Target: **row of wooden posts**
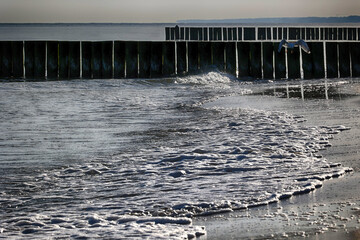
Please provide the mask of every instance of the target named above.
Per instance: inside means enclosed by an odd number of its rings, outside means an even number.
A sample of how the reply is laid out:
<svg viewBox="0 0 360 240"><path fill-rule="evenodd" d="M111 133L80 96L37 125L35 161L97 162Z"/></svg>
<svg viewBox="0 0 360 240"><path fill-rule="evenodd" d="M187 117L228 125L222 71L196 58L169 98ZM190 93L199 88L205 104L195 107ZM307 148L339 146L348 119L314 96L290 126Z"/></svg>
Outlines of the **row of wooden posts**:
<svg viewBox="0 0 360 240"><path fill-rule="evenodd" d="M302 79L352 77L360 77L360 42L313 41L308 43L312 54L307 54L296 48L292 50L277 52L279 41L270 42L252 41L229 42L191 41L160 41L156 42L138 41L69 42L65 41L1 41L0 46L0 80L17 80L73 79L146 78L156 78L195 73L215 68L221 71L227 72L239 78L248 77L256 79Z"/></svg>
<svg viewBox="0 0 360 240"><path fill-rule="evenodd" d="M259 26L255 27L247 26L238 27L234 26L201 27L181 26L177 26L173 27L165 27L165 40L190 41L267 41L273 41L285 39L292 40L305 39L303 40L328 41L360 41L360 28L353 26L291 26L293 27L285 26Z"/></svg>

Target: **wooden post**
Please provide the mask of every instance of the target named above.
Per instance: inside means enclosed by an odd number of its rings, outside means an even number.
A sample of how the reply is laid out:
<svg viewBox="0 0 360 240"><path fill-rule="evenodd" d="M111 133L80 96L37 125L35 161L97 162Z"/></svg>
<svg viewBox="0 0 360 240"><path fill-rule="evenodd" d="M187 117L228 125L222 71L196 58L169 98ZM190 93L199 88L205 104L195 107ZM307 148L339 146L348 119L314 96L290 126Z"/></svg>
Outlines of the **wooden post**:
<svg viewBox="0 0 360 240"><path fill-rule="evenodd" d="M164 42L162 51L163 53L163 61L162 70L163 76L167 76L174 75L175 73L175 42Z"/></svg>
<svg viewBox="0 0 360 240"><path fill-rule="evenodd" d="M327 78L337 78L338 76L338 63L337 43L335 42L329 42L327 43L326 44L326 62Z"/></svg>
<svg viewBox="0 0 360 240"><path fill-rule="evenodd" d="M304 75L304 79L312 79L314 76L313 68L314 70L313 63L313 49L312 42L308 42L308 46L309 46L312 52L310 53L312 54L302 54L302 66Z"/></svg>
<svg viewBox="0 0 360 240"><path fill-rule="evenodd" d="M300 78L300 51L301 49L297 47L295 48L290 50L289 48L288 51L288 78L292 79L296 79Z"/></svg>
<svg viewBox="0 0 360 240"><path fill-rule="evenodd" d="M80 79L84 78L83 77L83 62L82 55L83 57L82 52L82 42L80 41L79 43L80 47L79 45L80 50L79 48L80 60Z"/></svg>
<svg viewBox="0 0 360 240"><path fill-rule="evenodd" d="M115 41L114 44L114 78L119 79L124 78L125 76L125 43L121 41Z"/></svg>
<svg viewBox="0 0 360 240"><path fill-rule="evenodd" d="M200 69L204 71L204 70L209 69L209 68L211 65L211 43L209 42L199 42L198 46L199 56L199 65Z"/></svg>
<svg viewBox="0 0 360 240"><path fill-rule="evenodd" d="M212 63L215 67L221 71L225 71L224 54L225 44L222 42L212 42L211 45L212 59Z"/></svg>
<svg viewBox="0 0 360 240"><path fill-rule="evenodd" d="M261 43L259 42L250 42L250 58L251 76L258 79L259 79L262 77L261 68Z"/></svg>
<svg viewBox="0 0 360 240"><path fill-rule="evenodd" d="M112 53L111 57L112 57L111 63L112 67L112 77L114 80L115 76L115 41L112 41Z"/></svg>
<svg viewBox="0 0 360 240"><path fill-rule="evenodd" d="M25 44L25 77L28 79L34 78L34 42L28 41L26 41Z"/></svg>
<svg viewBox="0 0 360 240"><path fill-rule="evenodd" d="M126 73L125 78L137 78L138 76L138 43L136 42L125 42L125 59Z"/></svg>
<svg viewBox="0 0 360 240"><path fill-rule="evenodd" d="M82 78L88 79L92 78L92 70L91 66L92 52L92 43L90 42L82 42Z"/></svg>
<svg viewBox="0 0 360 240"><path fill-rule="evenodd" d="M65 79L69 78L69 72L70 74L69 65L69 52L70 54L69 46L69 42L59 42L59 78L61 79Z"/></svg>
<svg viewBox="0 0 360 240"><path fill-rule="evenodd" d="M50 79L57 79L58 77L58 70L59 72L58 63L58 52L59 42L55 41L48 41L47 44L47 78Z"/></svg>
<svg viewBox="0 0 360 240"><path fill-rule="evenodd" d="M69 42L69 75L68 77L72 79L81 77L80 76L80 42Z"/></svg>
<svg viewBox="0 0 360 240"><path fill-rule="evenodd" d="M101 70L102 55L102 51L101 42L92 42L91 47L91 78L93 79L97 79L101 78L101 74L102 68Z"/></svg>
<svg viewBox="0 0 360 240"><path fill-rule="evenodd" d="M11 77L12 67L12 63L11 42L6 41L4 42L0 42L0 77L3 78L9 78Z"/></svg>
<svg viewBox="0 0 360 240"><path fill-rule="evenodd" d="M323 41L323 48L324 64L324 77L326 80L327 76L327 65L326 50L326 41ZM328 32L326 34L326 38L324 39L328 39ZM327 30L326 28L325 30Z"/></svg>
<svg viewBox="0 0 360 240"><path fill-rule="evenodd" d="M288 50L289 49L285 48L285 61L286 75L286 79L289 79L289 67L288 54Z"/></svg>
<svg viewBox="0 0 360 240"><path fill-rule="evenodd" d="M264 67L263 69L264 65L264 61L263 58L264 60L263 46L263 42L261 42L261 75L262 77L260 78L264 79Z"/></svg>
<svg viewBox="0 0 360 240"><path fill-rule="evenodd" d="M269 42L264 42L263 45L263 77L266 79L270 79L274 78L273 73L273 56L274 50L273 43Z"/></svg>
<svg viewBox="0 0 360 240"><path fill-rule="evenodd" d="M44 41L40 41L38 42L34 42L34 78L39 79L45 79L45 54L45 43Z"/></svg>
<svg viewBox="0 0 360 240"><path fill-rule="evenodd" d="M236 74L236 46L235 48L236 43L234 42L228 42L225 44L226 52L226 71L231 74L235 76Z"/></svg>
<svg viewBox="0 0 360 240"><path fill-rule="evenodd" d="M150 73L151 77L161 77L162 73L162 43L160 42L152 42L151 45L151 66Z"/></svg>
<svg viewBox="0 0 360 240"><path fill-rule="evenodd" d="M186 71L186 42L177 42L177 50L176 48L177 54L177 74L184 74Z"/></svg>
<svg viewBox="0 0 360 240"><path fill-rule="evenodd" d="M250 75L250 57L249 59L250 53L250 46L248 42L239 42L237 43L238 59L238 72L239 70L238 77L240 78L245 77L249 77Z"/></svg>
<svg viewBox="0 0 360 240"><path fill-rule="evenodd" d="M300 77L302 81L304 78L303 63L303 59L302 55L303 57L303 52L300 46L299 49L299 59L300 65L299 63L300 67Z"/></svg>
<svg viewBox="0 0 360 240"><path fill-rule="evenodd" d="M101 43L101 78L106 79L111 79L113 74L112 73L112 42L110 41L106 41Z"/></svg>
<svg viewBox="0 0 360 240"><path fill-rule="evenodd" d="M277 46L279 45L279 42L275 42L277 43L274 43L275 53L275 78L278 79L282 79L286 78L286 57L285 50L283 47L280 52L280 54L277 50Z"/></svg>
<svg viewBox="0 0 360 240"><path fill-rule="evenodd" d="M313 62L313 78L323 78L325 77L324 60L324 52L323 43L319 42L312 42L311 47L311 54Z"/></svg>
<svg viewBox="0 0 360 240"><path fill-rule="evenodd" d="M21 41L14 41L16 42L12 42L12 48L11 46L12 56L12 77L17 78L17 79L23 77L23 42Z"/></svg>
<svg viewBox="0 0 360 240"><path fill-rule="evenodd" d="M350 78L354 77L353 76L352 62L353 62L351 50L352 50L351 47L351 43L349 43L349 53L350 65L349 63L350 71ZM350 30L349 28L348 31Z"/></svg>
<svg viewBox="0 0 360 240"><path fill-rule="evenodd" d="M273 79L276 79L275 64L275 59L276 59L275 55L277 51L277 49L274 45L274 43L272 43L273 49L274 49L272 53L272 62L273 74L272 72Z"/></svg>
<svg viewBox="0 0 360 240"><path fill-rule="evenodd" d="M197 72L199 68L198 63L199 63L198 54L198 42L188 42L188 71L191 72Z"/></svg>
<svg viewBox="0 0 360 240"><path fill-rule="evenodd" d="M151 59L151 42L139 42L139 77L142 78L148 78L152 75L150 75Z"/></svg>
<svg viewBox="0 0 360 240"><path fill-rule="evenodd" d="M360 43L356 42L350 44L352 65L352 77L360 77Z"/></svg>

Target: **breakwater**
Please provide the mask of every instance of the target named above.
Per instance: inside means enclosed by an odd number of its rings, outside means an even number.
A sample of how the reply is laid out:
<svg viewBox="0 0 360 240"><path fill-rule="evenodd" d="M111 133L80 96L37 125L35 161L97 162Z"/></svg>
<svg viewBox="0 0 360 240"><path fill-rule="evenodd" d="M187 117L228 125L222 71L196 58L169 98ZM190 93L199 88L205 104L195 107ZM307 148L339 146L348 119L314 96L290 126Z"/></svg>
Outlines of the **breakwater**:
<svg viewBox="0 0 360 240"><path fill-rule="evenodd" d="M215 68L234 75L239 78L250 77L256 79L297 79L360 77L360 29L355 27L185 27L165 28L165 41L0 41L0 79L45 79L54 80L58 79L139 78L154 78L187 74ZM311 50L311 54L307 54L297 48L277 51L281 39L295 40L300 39L305 39Z"/></svg>

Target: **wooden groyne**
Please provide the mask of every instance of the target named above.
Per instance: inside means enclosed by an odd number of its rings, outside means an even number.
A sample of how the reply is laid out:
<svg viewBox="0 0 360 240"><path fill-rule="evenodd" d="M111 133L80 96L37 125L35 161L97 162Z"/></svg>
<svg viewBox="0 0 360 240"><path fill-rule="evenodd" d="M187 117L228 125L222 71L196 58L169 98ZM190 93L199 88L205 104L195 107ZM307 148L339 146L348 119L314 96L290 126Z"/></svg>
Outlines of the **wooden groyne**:
<svg viewBox="0 0 360 240"><path fill-rule="evenodd" d="M173 27L169 27L165 28L165 36L166 40L189 41L275 41L284 39L293 40L302 39L308 41L360 41L360 28L352 26L347 27L345 26L287 26L270 26L264 27L260 26L254 27L249 27L245 26L239 27L182 27L177 26Z"/></svg>
<svg viewBox="0 0 360 240"><path fill-rule="evenodd" d="M192 28L182 27L165 28L166 39L162 41L103 41L99 42L81 41L0 41L0 79L19 79L38 80L47 79L51 80L64 79L155 78L195 73L215 68L240 78L247 77L258 79L298 79L360 77L360 28L330 27L323 28L319 27L304 28L298 27L213 27L196 27ZM305 38L311 50L311 54L307 54L297 48L288 51L282 50L278 53L278 46L281 39L296 40Z"/></svg>

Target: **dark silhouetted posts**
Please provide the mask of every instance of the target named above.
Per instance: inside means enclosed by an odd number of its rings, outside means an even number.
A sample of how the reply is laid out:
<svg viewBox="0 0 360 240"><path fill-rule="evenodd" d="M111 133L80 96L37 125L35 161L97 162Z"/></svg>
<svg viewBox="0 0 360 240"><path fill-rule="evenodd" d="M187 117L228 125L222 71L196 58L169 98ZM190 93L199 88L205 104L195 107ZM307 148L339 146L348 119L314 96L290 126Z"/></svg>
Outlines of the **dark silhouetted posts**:
<svg viewBox="0 0 360 240"><path fill-rule="evenodd" d="M0 42L0 77L3 78L7 78L11 77L12 67L12 59L11 46L11 42L7 42L7 41L5 42Z"/></svg>
<svg viewBox="0 0 360 240"><path fill-rule="evenodd" d="M175 43L173 42L164 42L163 45L163 68L162 70L163 76L167 76L174 75L175 73Z"/></svg>
<svg viewBox="0 0 360 240"><path fill-rule="evenodd" d="M352 77L360 77L360 43L352 43L351 42L350 47L352 67Z"/></svg>
<svg viewBox="0 0 360 240"><path fill-rule="evenodd" d="M31 79L37 78L35 79L41 79L45 78L45 42L26 42L25 45L25 70L26 68L25 77Z"/></svg>
<svg viewBox="0 0 360 240"><path fill-rule="evenodd" d="M177 73L180 74L180 75L185 73L186 71L186 42L177 42Z"/></svg>
<svg viewBox="0 0 360 240"><path fill-rule="evenodd" d="M114 44L114 78L119 79L124 78L125 76L125 42L119 41L115 41Z"/></svg>
<svg viewBox="0 0 360 240"><path fill-rule="evenodd" d="M298 47L293 48L295 49L288 49L288 77L291 79L295 79L300 78L300 55L299 57L300 52Z"/></svg>
<svg viewBox="0 0 360 240"><path fill-rule="evenodd" d="M339 45L339 65L340 77L350 77L350 64L349 47L349 43L344 42L340 42Z"/></svg>
<svg viewBox="0 0 360 240"><path fill-rule="evenodd" d="M327 63L326 67L327 71L327 78L337 78L338 76L338 62L337 47L337 43L335 42L328 42L326 45L326 57Z"/></svg>
<svg viewBox="0 0 360 240"><path fill-rule="evenodd" d="M23 42L21 41L14 41L16 42L12 42L11 48L12 52L12 74L11 76L15 78L22 78L24 73L23 72L24 68L23 63Z"/></svg>
<svg viewBox="0 0 360 240"><path fill-rule="evenodd" d="M304 75L304 79L309 79L313 78L313 56L312 52L311 54L302 54L302 58L303 64L302 64ZM311 42L309 42L308 45L310 47L311 51L313 47Z"/></svg>
<svg viewBox="0 0 360 240"><path fill-rule="evenodd" d="M267 79L272 79L273 77L273 52L274 50L277 51L277 49L274 49L273 44L274 43L268 42L264 42L263 45L263 68L264 78Z"/></svg>
<svg viewBox="0 0 360 240"><path fill-rule="evenodd" d="M313 77L316 78L323 78L325 77L324 60L324 52L323 43L321 42L313 42L311 45L311 53L313 65Z"/></svg>
<svg viewBox="0 0 360 240"><path fill-rule="evenodd" d="M221 71L224 71L225 69L225 58L224 54L225 48L225 43L221 42L212 42L211 44L212 62L215 67Z"/></svg>
<svg viewBox="0 0 360 240"><path fill-rule="evenodd" d="M139 42L139 77L142 78L149 78L150 76L151 58L151 42Z"/></svg>
<svg viewBox="0 0 360 240"><path fill-rule="evenodd" d="M191 72L189 73L198 71L199 67L199 63L198 48L198 42L189 42L188 45L188 71Z"/></svg>
<svg viewBox="0 0 360 240"><path fill-rule="evenodd" d="M58 56L59 46L59 42L55 41L50 41L48 42L47 43L47 78L50 79L57 79L58 77L58 70L59 72L58 63Z"/></svg>
<svg viewBox="0 0 360 240"><path fill-rule="evenodd" d="M241 77L246 77L250 76L250 53L250 46L248 42L239 42L238 44L237 42L238 56L238 71L239 71L238 75L241 79Z"/></svg>
<svg viewBox="0 0 360 240"><path fill-rule="evenodd" d="M101 70L102 56L102 43L100 42L93 42L91 47L91 68L92 78L97 79L101 78L101 74L102 68Z"/></svg>
<svg viewBox="0 0 360 240"><path fill-rule="evenodd" d="M83 41L0 41L0 78L48 79L101 78L105 79L114 78L141 78L170 76L207 70L212 65L221 71L225 71L241 78L246 77L274 79L290 78L295 79L350 77L360 77L360 28L348 27L256 27L175 27L165 28L166 41L157 42L141 41L107 41L95 42ZM279 42L271 42L277 39L279 40L288 38L295 40L300 38L311 40L307 42L311 50L311 54L306 54L297 48L289 49L285 55L284 47L279 54L277 50Z"/></svg>
<svg viewBox="0 0 360 240"><path fill-rule="evenodd" d="M199 53L200 69L203 70L210 69L208 68L212 65L211 62L211 43L209 42L199 42L198 47Z"/></svg>
<svg viewBox="0 0 360 240"><path fill-rule="evenodd" d="M70 78L69 77L69 55L70 51L69 50L69 42L59 42L59 78L64 79Z"/></svg>
<svg viewBox="0 0 360 240"><path fill-rule="evenodd" d="M226 71L231 74L235 76L236 74L236 43L234 42L227 42L229 43L225 43L226 53Z"/></svg>
<svg viewBox="0 0 360 240"><path fill-rule="evenodd" d="M101 42L101 78L108 79L112 78L113 69L112 68L112 43L111 41L107 41L105 42Z"/></svg>
<svg viewBox="0 0 360 240"><path fill-rule="evenodd" d="M251 76L255 78L260 78L262 77L261 60L261 43L259 42L251 42L250 45L250 64Z"/></svg>
<svg viewBox="0 0 360 240"><path fill-rule="evenodd" d="M34 45L34 68L34 78L38 78L43 79L45 78L45 61L46 57L45 50L46 42L40 41L42 42L35 42Z"/></svg>
<svg viewBox="0 0 360 240"><path fill-rule="evenodd" d="M79 78L80 76L80 42L69 42L69 77L70 79Z"/></svg>
<svg viewBox="0 0 360 240"><path fill-rule="evenodd" d="M92 59L92 43L90 42L82 42L82 78L88 79L92 78L92 69L91 65Z"/></svg>
<svg viewBox="0 0 360 240"><path fill-rule="evenodd" d="M275 54L275 75L276 79L282 79L286 78L286 73L285 50L283 47L279 53L277 50L279 43L278 41L277 43L275 43L274 47L276 51Z"/></svg>
<svg viewBox="0 0 360 240"><path fill-rule="evenodd" d="M25 77L28 78L34 78L34 42L25 42Z"/></svg>
<svg viewBox="0 0 360 240"><path fill-rule="evenodd" d="M160 77L162 74L162 43L160 42L154 42L152 43L151 44L151 66L150 73L151 77Z"/></svg>
<svg viewBox="0 0 360 240"><path fill-rule="evenodd" d="M126 64L126 78L137 78L138 76L138 43L136 42L126 42L125 45L125 49L126 61L125 66Z"/></svg>

